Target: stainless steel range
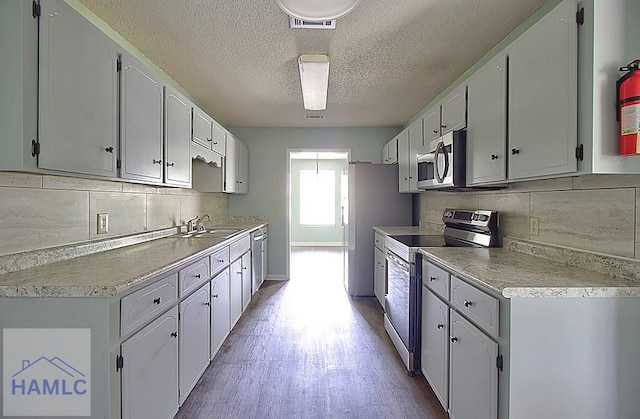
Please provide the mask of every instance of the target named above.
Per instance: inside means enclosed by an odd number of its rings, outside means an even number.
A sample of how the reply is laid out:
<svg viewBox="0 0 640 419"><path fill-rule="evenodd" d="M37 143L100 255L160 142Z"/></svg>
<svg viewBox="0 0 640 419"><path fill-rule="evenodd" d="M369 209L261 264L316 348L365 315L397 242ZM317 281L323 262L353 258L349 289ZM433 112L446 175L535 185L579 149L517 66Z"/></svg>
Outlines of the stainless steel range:
<svg viewBox="0 0 640 419"><path fill-rule="evenodd" d="M421 257L417 250L426 247L498 247L498 213L494 211L447 209L442 213L445 226L444 235L389 235L384 243L387 262L387 292L385 298L385 312L384 317L385 329L399 352L410 376L419 370L420 339L421 281Z"/></svg>

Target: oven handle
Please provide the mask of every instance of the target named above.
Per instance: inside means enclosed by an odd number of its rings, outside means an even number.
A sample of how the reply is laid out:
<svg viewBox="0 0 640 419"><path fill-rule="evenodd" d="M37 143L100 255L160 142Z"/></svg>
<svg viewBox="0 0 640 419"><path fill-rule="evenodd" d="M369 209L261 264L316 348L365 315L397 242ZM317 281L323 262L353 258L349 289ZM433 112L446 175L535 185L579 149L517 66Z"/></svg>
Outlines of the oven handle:
<svg viewBox="0 0 640 419"><path fill-rule="evenodd" d="M386 257L388 261L400 267L400 269L408 275L410 275L410 265L406 262L391 252L387 250L386 253Z"/></svg>
<svg viewBox="0 0 640 419"><path fill-rule="evenodd" d="M439 183L443 183L444 179L447 175L449 168L449 157L443 142L441 140L437 146L434 157L434 166L435 170L434 170L436 178ZM440 174L440 171L438 165L438 158L441 152L444 155L445 165L442 177Z"/></svg>

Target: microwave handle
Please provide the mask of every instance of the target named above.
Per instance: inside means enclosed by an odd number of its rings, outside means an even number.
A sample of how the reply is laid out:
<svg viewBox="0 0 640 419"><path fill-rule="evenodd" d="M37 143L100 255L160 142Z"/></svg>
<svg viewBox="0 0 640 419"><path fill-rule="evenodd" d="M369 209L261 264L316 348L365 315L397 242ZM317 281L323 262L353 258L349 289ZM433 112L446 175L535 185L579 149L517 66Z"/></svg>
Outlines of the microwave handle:
<svg viewBox="0 0 640 419"><path fill-rule="evenodd" d="M439 142L436 149L434 156L434 166L435 170L434 170L436 178L439 183L443 183L446 176L449 170L449 157L447 153L443 142ZM438 165L438 158L440 153L442 153L444 157L445 164L444 171L441 177L440 172Z"/></svg>

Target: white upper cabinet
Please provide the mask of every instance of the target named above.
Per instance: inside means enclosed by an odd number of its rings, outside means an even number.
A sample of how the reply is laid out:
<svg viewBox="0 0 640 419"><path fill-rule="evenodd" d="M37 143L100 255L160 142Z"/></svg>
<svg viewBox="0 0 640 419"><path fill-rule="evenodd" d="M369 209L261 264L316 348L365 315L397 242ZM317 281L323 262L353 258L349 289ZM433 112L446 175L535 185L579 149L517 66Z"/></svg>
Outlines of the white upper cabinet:
<svg viewBox="0 0 640 419"><path fill-rule="evenodd" d="M190 150L191 134L191 103L174 89L170 87L165 87L165 183L174 186L181 186L187 188L191 188L191 155Z"/></svg>
<svg viewBox="0 0 640 419"><path fill-rule="evenodd" d="M417 154L419 149L424 145L423 138L423 123L422 119L418 119L408 128L409 144L409 153L408 157L409 167L409 192L419 192L417 185L418 177Z"/></svg>
<svg viewBox="0 0 640 419"><path fill-rule="evenodd" d="M577 41L576 0L565 0L518 38L507 50L509 58L509 126L508 130L509 146L509 164L508 175L510 179L519 179L576 172L577 168L575 149L577 145Z"/></svg>
<svg viewBox="0 0 640 419"><path fill-rule="evenodd" d="M121 178L145 181L152 183L161 183L163 179L163 147L162 124L163 88L157 75L128 53L123 53L121 60L120 130L121 134L121 170L120 174Z"/></svg>
<svg viewBox="0 0 640 419"><path fill-rule="evenodd" d="M405 193L410 192L410 184L409 179L410 173L409 150L409 136L408 129L405 129L396 137L398 142L398 158L399 180L399 193Z"/></svg>
<svg viewBox="0 0 640 419"><path fill-rule="evenodd" d="M41 3L39 63L39 130L40 152L38 163L40 168L98 176L116 177L117 139L117 102L118 88L117 63L119 50L117 45L101 31L62 0L48 0Z"/></svg>
<svg viewBox="0 0 640 419"><path fill-rule="evenodd" d="M227 133L225 129L221 125L214 121L213 122L213 127L212 142L211 146L212 150L222 156L225 156L226 146L226 137Z"/></svg>
<svg viewBox="0 0 640 419"><path fill-rule="evenodd" d="M226 140L225 172L224 185L224 192L243 194L248 193L248 164L249 154L248 147L236 138L231 133L227 133Z"/></svg>
<svg viewBox="0 0 640 419"><path fill-rule="evenodd" d="M383 148L382 159L382 163L387 164L393 164L398 162L398 140L396 136L386 144Z"/></svg>
<svg viewBox="0 0 640 419"><path fill-rule="evenodd" d="M463 129L467 126L466 114L467 108L466 86L461 86L446 97L441 103L441 136L451 131Z"/></svg>
<svg viewBox="0 0 640 419"><path fill-rule="evenodd" d="M237 167L238 150L237 141L238 141L233 135L229 134L226 139L226 151L224 167L224 192L230 193L234 193L238 190Z"/></svg>
<svg viewBox="0 0 640 419"><path fill-rule="evenodd" d="M213 139L212 132L213 134L213 121L207 114L197 107L193 106L193 141L210 150Z"/></svg>
<svg viewBox="0 0 640 419"><path fill-rule="evenodd" d="M238 167L237 176L238 185L237 189L237 193L244 194L248 193L249 161L249 151L247 146L243 142L237 141L238 150L237 169Z"/></svg>
<svg viewBox="0 0 640 419"><path fill-rule="evenodd" d="M423 122L423 139L425 144L429 143L440 136L441 123L440 118L440 107L436 106L428 111L422 118Z"/></svg>
<svg viewBox="0 0 640 419"><path fill-rule="evenodd" d="M468 114L467 139L467 183L472 185L486 183L506 181L507 114L507 59L505 54L499 54L474 74L468 81Z"/></svg>

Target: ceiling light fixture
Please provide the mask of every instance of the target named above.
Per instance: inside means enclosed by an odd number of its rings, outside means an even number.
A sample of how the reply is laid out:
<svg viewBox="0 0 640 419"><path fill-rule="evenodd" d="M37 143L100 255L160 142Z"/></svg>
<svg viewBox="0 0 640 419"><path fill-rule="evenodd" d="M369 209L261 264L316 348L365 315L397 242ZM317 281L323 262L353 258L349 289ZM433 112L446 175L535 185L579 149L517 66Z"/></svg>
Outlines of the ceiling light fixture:
<svg viewBox="0 0 640 419"><path fill-rule="evenodd" d="M323 21L341 18L353 10L358 4L360 0L276 0L281 9L289 15L303 20L312 21Z"/></svg>
<svg viewBox="0 0 640 419"><path fill-rule="evenodd" d="M304 109L309 110L317 111L326 109L329 71L329 59L328 55L322 54L301 54L298 59L300 77L303 97Z"/></svg>

